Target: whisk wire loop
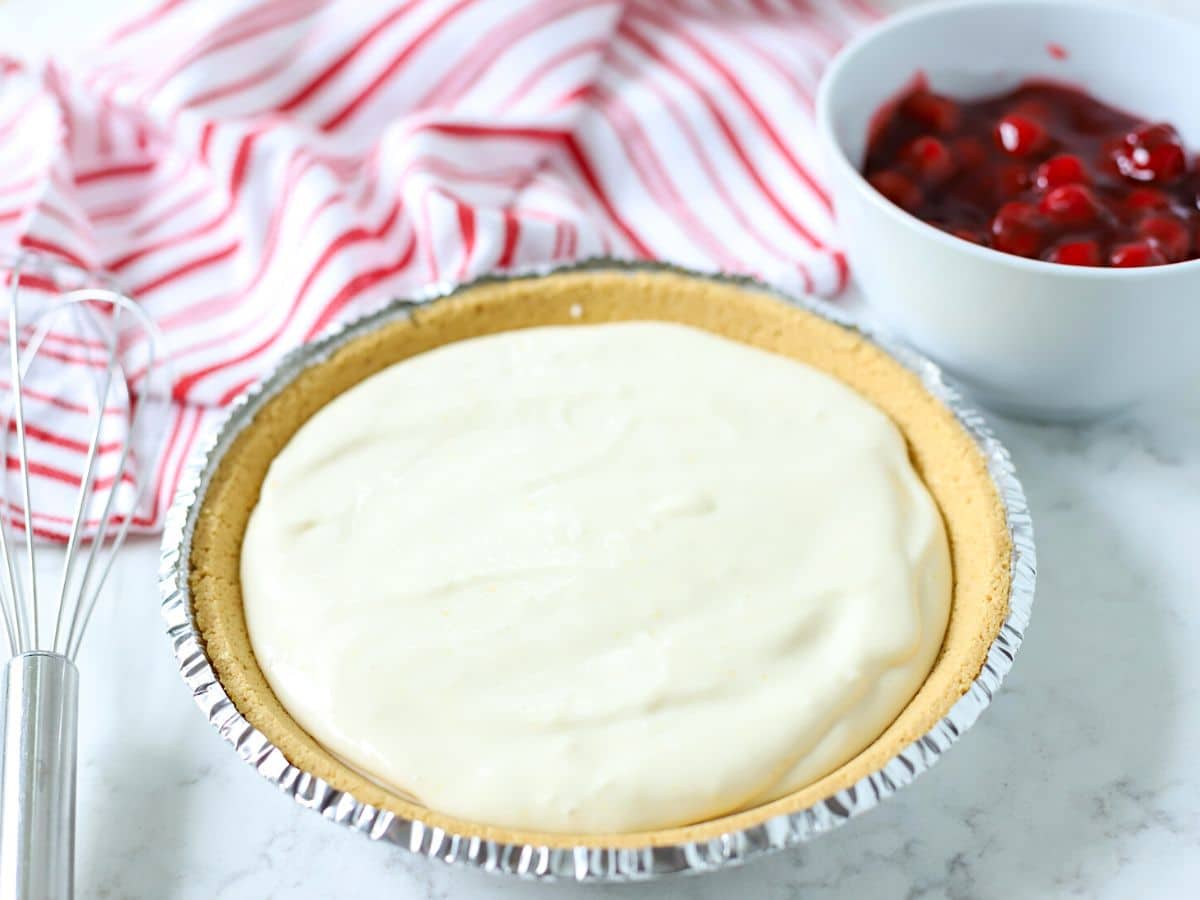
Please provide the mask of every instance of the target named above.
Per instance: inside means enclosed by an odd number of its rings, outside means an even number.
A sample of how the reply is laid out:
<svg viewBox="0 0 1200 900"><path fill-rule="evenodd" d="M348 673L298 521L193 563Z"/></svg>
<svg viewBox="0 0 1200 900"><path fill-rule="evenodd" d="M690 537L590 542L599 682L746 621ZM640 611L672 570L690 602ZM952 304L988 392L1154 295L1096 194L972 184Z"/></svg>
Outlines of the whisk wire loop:
<svg viewBox="0 0 1200 900"><path fill-rule="evenodd" d="M0 440L4 461L10 460L9 433L15 432L21 503L19 511L7 498L7 479L0 476L0 561L5 579L0 599L7 638L14 655L42 647L35 546L37 539L29 480L28 435L22 389L56 319L68 313L76 319L76 331L89 337L81 343L94 389L86 398L91 419L81 474L74 500L59 583L57 610L49 649L74 659L78 653L86 627L136 514L142 507L151 479L130 474L130 461L137 448L154 444L156 436L144 427L155 403L155 381L161 381L161 335L151 318L133 301L113 289L88 287L63 292L54 304L29 317L23 326L33 334L23 344L20 290L23 258L11 265L13 287L9 299L8 321L11 389L10 416ZM131 319L146 337L141 396L135 396L122 362L123 319ZM110 422L110 399L124 415L125 440L119 441L114 465L104 478L109 487L101 501L96 501L97 469L106 431ZM13 517L20 521L26 565L17 565L17 542L9 526ZM105 322L93 307L100 305L112 311ZM96 502L101 502L98 517L88 520ZM127 505L117 499L126 486Z"/></svg>

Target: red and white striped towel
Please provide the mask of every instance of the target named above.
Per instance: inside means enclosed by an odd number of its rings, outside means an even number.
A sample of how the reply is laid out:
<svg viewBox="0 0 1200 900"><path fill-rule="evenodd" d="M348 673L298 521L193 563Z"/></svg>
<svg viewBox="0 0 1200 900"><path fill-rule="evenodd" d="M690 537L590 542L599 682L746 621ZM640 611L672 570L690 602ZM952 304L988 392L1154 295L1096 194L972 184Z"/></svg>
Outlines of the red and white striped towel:
<svg viewBox="0 0 1200 900"><path fill-rule="evenodd" d="M829 198L821 183L812 119L814 90L823 66L846 39L876 16L865 0L412 0L388 3L317 0L168 0L117 31L94 55L33 66L0 59L0 248L29 247L112 272L165 332L176 375L173 409L153 481L154 508L136 523L143 531L158 528L189 447L220 410L286 351L330 326L428 282L463 279L485 270L600 254L668 259L688 266L745 271L792 289L835 294L847 280L844 260L833 246ZM41 425L48 437L31 439L31 458L62 474L82 471L82 454L52 439L72 410L62 409ZM36 509L43 532L61 535L67 505L51 490Z"/></svg>

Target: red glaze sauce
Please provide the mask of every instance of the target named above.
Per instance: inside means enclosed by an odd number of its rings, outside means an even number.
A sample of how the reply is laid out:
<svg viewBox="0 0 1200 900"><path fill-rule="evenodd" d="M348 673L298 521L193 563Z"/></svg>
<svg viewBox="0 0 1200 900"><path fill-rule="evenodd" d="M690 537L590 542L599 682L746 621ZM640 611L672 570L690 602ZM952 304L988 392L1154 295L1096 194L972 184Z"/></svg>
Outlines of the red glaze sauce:
<svg viewBox="0 0 1200 900"><path fill-rule="evenodd" d="M1032 81L1003 96L968 102L950 99L918 86L876 117L863 174L885 197L928 223L958 237L1011 254L1071 265L1124 267L1158 265L1200 257L1200 160L1193 166L1177 132L1169 123L1148 123L1106 105L1080 91L1053 83Z"/></svg>

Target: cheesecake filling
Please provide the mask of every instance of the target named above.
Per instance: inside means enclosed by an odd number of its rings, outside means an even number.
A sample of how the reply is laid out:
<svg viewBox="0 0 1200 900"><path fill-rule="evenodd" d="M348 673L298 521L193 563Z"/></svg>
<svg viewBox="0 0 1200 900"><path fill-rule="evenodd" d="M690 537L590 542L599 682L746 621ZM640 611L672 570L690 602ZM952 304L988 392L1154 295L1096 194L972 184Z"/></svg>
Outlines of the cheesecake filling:
<svg viewBox="0 0 1200 900"><path fill-rule="evenodd" d="M907 705L931 669L946 630L951 594L949 551L941 518L892 422L852 389L807 365L686 326L654 322L530 328L453 343L387 368L336 398L304 424L271 465L245 535L240 564L246 622L256 658L273 691L298 724L336 756L379 783L436 810L480 823L543 831L593 834L651 830L701 821L776 799L832 772L871 744Z"/></svg>

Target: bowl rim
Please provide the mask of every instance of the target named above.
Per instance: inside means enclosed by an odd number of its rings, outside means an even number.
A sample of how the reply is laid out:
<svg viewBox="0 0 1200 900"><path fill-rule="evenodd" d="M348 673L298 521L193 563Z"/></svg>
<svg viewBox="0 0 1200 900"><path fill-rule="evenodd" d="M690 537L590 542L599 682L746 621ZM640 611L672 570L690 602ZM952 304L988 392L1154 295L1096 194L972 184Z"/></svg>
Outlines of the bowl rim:
<svg viewBox="0 0 1200 900"><path fill-rule="evenodd" d="M646 880L670 874L704 872L742 865L752 859L809 841L872 808L926 771L980 717L1011 667L1030 619L1036 576L1036 558L1029 508L1009 455L980 413L968 406L936 365L904 345L811 298L797 298L748 277L699 272L664 263L627 261L601 257L575 263L533 267L503 274L491 274L457 285L437 284L410 298L398 298L291 351L231 406L225 417L190 453L165 521L159 579L163 615L182 678L211 723L240 756L301 805L317 810L326 818L378 839L451 864L532 879L601 882ZM672 273L751 289L819 316L871 341L920 378L922 386L949 409L980 450L1002 505L1011 542L1008 612L976 679L931 730L901 750L886 765L843 790L798 811L782 814L715 838L653 846L551 846L514 843L454 833L371 806L290 763L279 749L241 715L216 675L191 610L189 579L193 530L210 481L227 447L262 405L307 367L320 363L341 346L424 305L486 283L586 271Z"/></svg>
<svg viewBox="0 0 1200 900"><path fill-rule="evenodd" d="M826 68L819 83L815 104L817 128L831 166L848 176L853 189L894 223L914 230L953 252L964 253L983 262L1008 266L1032 274L1090 281L1123 281L1170 278L1185 272L1200 271L1200 258L1155 266L1124 268L1075 266L1022 257L978 245L946 233L894 204L873 188L849 157L837 134L832 96L844 72L868 59L872 45L895 29L955 14L1001 8L1065 7L1087 14L1100 13L1118 13L1156 23L1162 27L1192 29L1200 39L1200 26L1162 12L1105 0L950 0L913 9L887 17L845 45ZM1138 295L1138 303L1152 302L1155 297Z"/></svg>

